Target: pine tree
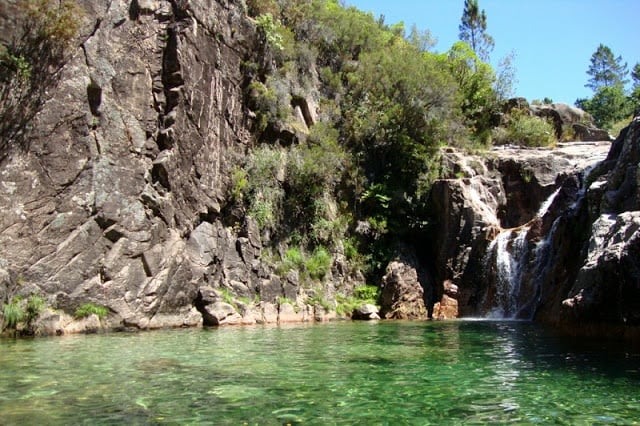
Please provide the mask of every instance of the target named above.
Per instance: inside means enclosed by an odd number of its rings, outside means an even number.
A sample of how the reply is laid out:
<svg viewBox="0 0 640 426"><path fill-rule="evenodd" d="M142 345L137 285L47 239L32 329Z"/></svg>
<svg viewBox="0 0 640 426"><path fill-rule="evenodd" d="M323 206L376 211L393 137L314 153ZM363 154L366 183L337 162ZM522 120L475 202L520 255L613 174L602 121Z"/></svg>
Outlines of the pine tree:
<svg viewBox="0 0 640 426"><path fill-rule="evenodd" d="M631 76L633 81L633 86L634 90L640 88L640 63L636 63L633 68L631 72Z"/></svg>
<svg viewBox="0 0 640 426"><path fill-rule="evenodd" d="M485 11L479 9L478 0L465 0L464 8L459 27L459 36L460 40L467 42L479 58L485 61L489 61L489 56L494 46L494 41L492 37L486 33L487 23L487 19Z"/></svg>
<svg viewBox="0 0 640 426"><path fill-rule="evenodd" d="M628 81L626 77L628 73L627 67L627 63L623 63L622 56L615 57L610 48L601 43L591 57L590 65L586 73L591 76L585 87L589 87L595 92L604 87L613 87L618 86L623 87Z"/></svg>

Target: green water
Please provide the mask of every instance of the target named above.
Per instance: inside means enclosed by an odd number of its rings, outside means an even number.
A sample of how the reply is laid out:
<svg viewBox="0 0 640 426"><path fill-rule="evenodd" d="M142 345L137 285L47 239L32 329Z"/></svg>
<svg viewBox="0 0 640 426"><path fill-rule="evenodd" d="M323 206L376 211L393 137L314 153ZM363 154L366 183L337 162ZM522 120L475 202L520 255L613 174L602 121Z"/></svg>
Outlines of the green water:
<svg viewBox="0 0 640 426"><path fill-rule="evenodd" d="M458 322L421 322L341 323L305 326L230 328L61 337L30 340L0 340L0 424L201 424L228 425L257 424L371 425L378 424L484 424L491 423L540 424L640 424L640 353L615 342L588 343L557 337L529 323L464 321Z"/></svg>

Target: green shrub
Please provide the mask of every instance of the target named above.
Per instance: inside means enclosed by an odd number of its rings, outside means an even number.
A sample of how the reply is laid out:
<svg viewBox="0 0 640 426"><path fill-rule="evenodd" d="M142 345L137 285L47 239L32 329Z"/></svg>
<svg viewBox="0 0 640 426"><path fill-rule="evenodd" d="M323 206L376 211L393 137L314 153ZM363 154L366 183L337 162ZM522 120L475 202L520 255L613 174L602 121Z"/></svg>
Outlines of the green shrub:
<svg viewBox="0 0 640 426"><path fill-rule="evenodd" d="M321 247L317 247L314 251L312 255L308 258L305 264L309 275L313 279L320 280L324 278L329 271L332 263L332 258L325 248Z"/></svg>
<svg viewBox="0 0 640 426"><path fill-rule="evenodd" d="M43 310L45 306L45 302L44 298L38 295L32 295L27 299L26 308L26 319L28 323L29 323L36 319Z"/></svg>
<svg viewBox="0 0 640 426"><path fill-rule="evenodd" d="M338 304L336 308L336 313L343 315L350 315L353 311L355 309L364 304L376 304L379 296L379 288L375 286L367 285L355 287L353 296L338 295L337 300Z"/></svg>
<svg viewBox="0 0 640 426"><path fill-rule="evenodd" d="M24 322L26 332L32 331L32 324L37 318L45 307L45 301L40 295L30 295L26 300L19 296L13 297L10 302L3 305L3 315L5 328L16 329L17 325Z"/></svg>
<svg viewBox="0 0 640 426"><path fill-rule="evenodd" d="M377 300L379 295L379 288L375 286L369 285L362 285L364 286L359 286L354 289L354 296L358 299L362 301L368 301L374 304Z"/></svg>
<svg viewBox="0 0 640 426"><path fill-rule="evenodd" d="M281 25L276 21L271 13L267 12L255 18L258 29L265 42L272 48L277 51L281 51L284 49L283 42L283 37L281 33Z"/></svg>
<svg viewBox="0 0 640 426"><path fill-rule="evenodd" d="M236 306L235 299L234 295L231 290L230 290L226 288L222 287L218 289L222 297L223 302L233 306L235 307Z"/></svg>
<svg viewBox="0 0 640 426"><path fill-rule="evenodd" d="M74 316L78 319L87 317L93 314L97 315L101 319L107 316L109 311L105 306L99 305L90 302L82 305L75 310Z"/></svg>
<svg viewBox="0 0 640 426"><path fill-rule="evenodd" d="M247 173L243 168L235 167L232 172L231 177L231 195L236 202L240 202L243 200L245 192L248 190L249 183L247 177Z"/></svg>
<svg viewBox="0 0 640 426"><path fill-rule="evenodd" d="M293 247L286 250L283 260L281 271L285 273L291 270L296 270L300 271L303 270L305 263L305 259L303 254L301 250L297 247Z"/></svg>
<svg viewBox="0 0 640 426"><path fill-rule="evenodd" d="M324 295L323 291L316 291L316 293L312 296L307 299L307 304L314 306L319 306L323 308L327 312L331 311L333 307L331 303Z"/></svg>
<svg viewBox="0 0 640 426"><path fill-rule="evenodd" d="M535 116L530 116L525 111L513 110L506 127L503 131L499 128L494 130L493 135L494 143L498 144L511 143L532 147L553 146L557 141L553 125L545 119Z"/></svg>
<svg viewBox="0 0 640 426"><path fill-rule="evenodd" d="M25 312L21 304L21 298L15 297L8 303L3 305L3 312L4 326L5 328L14 329L16 328L18 324L24 320L26 316Z"/></svg>

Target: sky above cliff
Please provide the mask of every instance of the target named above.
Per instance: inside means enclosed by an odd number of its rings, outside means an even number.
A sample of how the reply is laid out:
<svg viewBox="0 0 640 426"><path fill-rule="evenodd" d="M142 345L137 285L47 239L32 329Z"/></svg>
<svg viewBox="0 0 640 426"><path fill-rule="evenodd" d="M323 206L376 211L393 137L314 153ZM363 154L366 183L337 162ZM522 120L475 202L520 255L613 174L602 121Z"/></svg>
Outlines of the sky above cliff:
<svg viewBox="0 0 640 426"><path fill-rule="evenodd" d="M487 14L487 31L495 40L495 48L491 56L491 62L495 65L512 50L515 54L516 83L515 94L531 100L548 97L557 102L573 103L577 98L590 97L593 92L584 86L588 78L586 73L590 58L600 43L609 46L616 56L621 55L631 69L636 62L640 62L640 0L479 0L479 5ZM421 30L429 30L437 40L435 51L446 51L458 39L459 27L464 0L347 0L346 4L371 13L376 17L384 14L386 23L391 24L403 21L408 30L413 23Z"/></svg>

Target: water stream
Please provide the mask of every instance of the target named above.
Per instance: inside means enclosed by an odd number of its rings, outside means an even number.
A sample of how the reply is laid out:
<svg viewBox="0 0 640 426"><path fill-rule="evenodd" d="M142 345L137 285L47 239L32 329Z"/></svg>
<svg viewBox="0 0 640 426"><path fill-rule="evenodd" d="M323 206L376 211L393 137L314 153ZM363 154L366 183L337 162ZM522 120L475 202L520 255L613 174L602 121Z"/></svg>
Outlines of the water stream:
<svg viewBox="0 0 640 426"><path fill-rule="evenodd" d="M532 221L544 218L560 191L559 187L541 204L533 220L525 224L517 228L503 229L489 245L485 257L487 263L493 268L495 289L492 306L485 317L499 319L513 319L518 317L522 307L519 298L522 283L523 271L530 259L530 252L533 247L533 259L537 259L541 251L546 248L542 245L530 245L527 237L530 230Z"/></svg>

